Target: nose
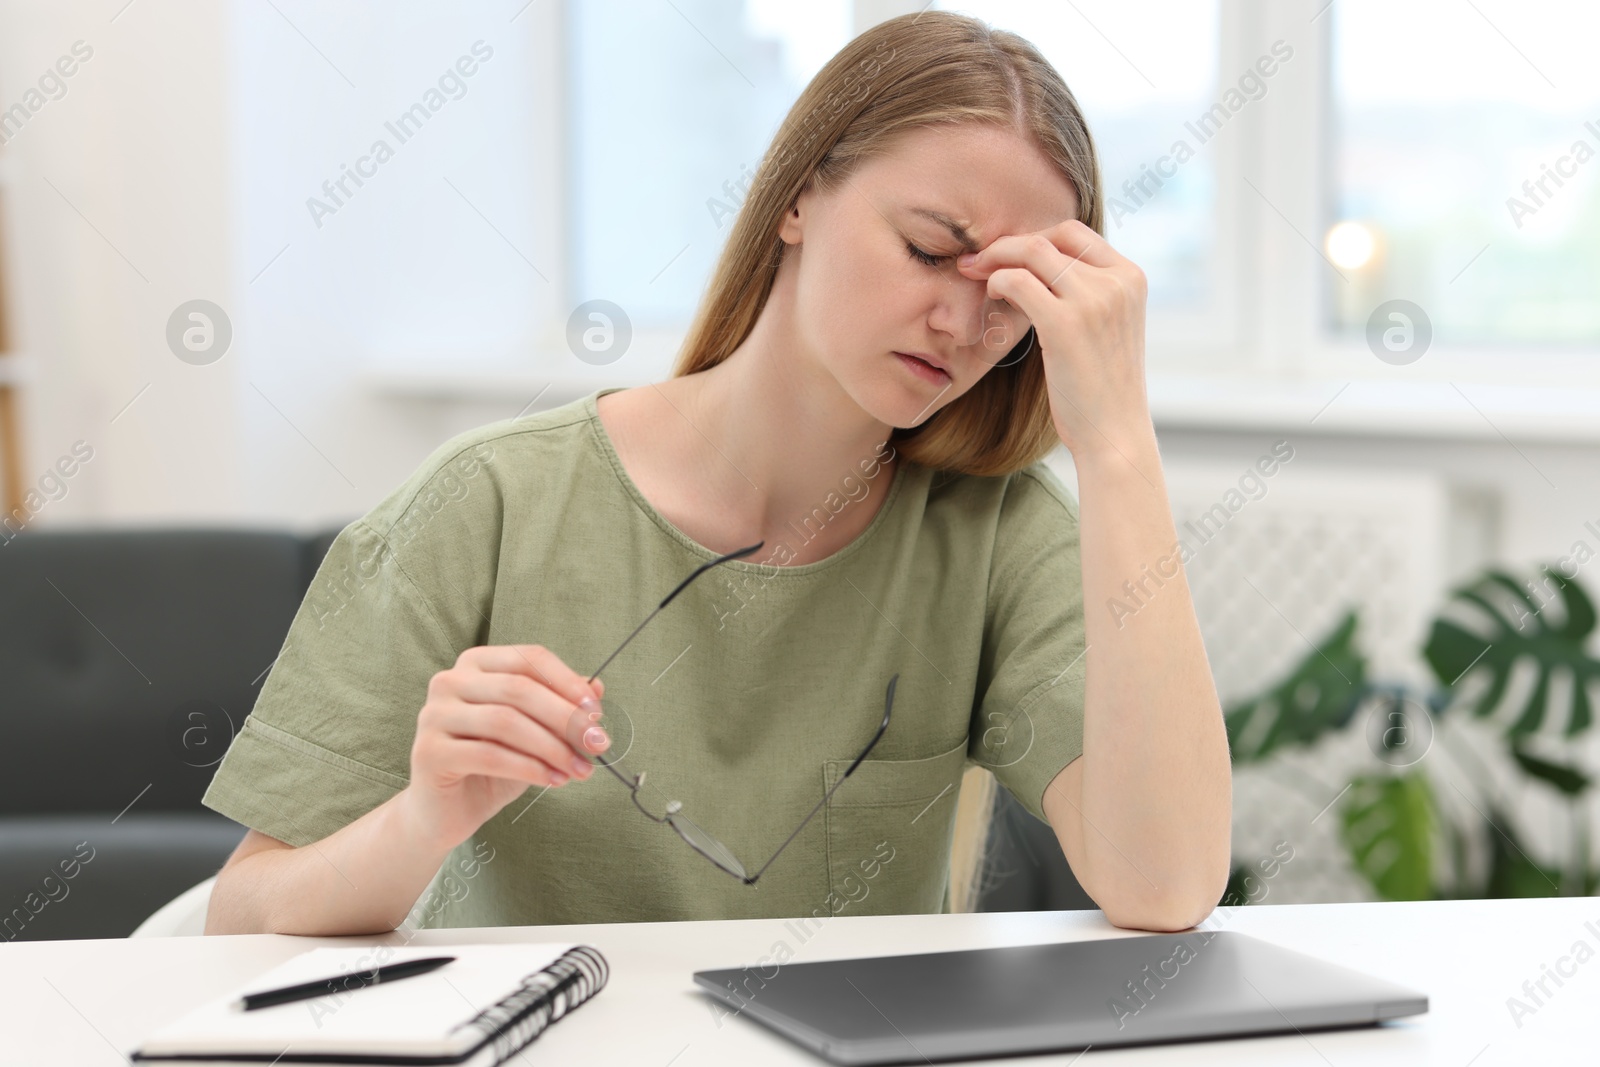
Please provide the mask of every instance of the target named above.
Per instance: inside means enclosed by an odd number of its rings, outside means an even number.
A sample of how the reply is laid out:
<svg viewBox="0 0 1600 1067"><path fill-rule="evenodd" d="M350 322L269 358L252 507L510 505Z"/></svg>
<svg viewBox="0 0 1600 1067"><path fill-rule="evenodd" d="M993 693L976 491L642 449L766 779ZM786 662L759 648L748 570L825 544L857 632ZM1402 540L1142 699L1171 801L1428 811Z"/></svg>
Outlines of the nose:
<svg viewBox="0 0 1600 1067"><path fill-rule="evenodd" d="M951 336L958 347L967 348L979 343L983 338L987 305L992 303L987 296L986 282L961 276L952 266L947 272L944 286L935 309L930 318L930 327Z"/></svg>
<svg viewBox="0 0 1600 1067"><path fill-rule="evenodd" d="M1005 301L988 297L986 281L967 278L951 269L951 275L930 318L930 327L950 335L960 348L982 346L985 351L992 352L991 362L1001 360L1020 337L1009 313L1010 307Z"/></svg>

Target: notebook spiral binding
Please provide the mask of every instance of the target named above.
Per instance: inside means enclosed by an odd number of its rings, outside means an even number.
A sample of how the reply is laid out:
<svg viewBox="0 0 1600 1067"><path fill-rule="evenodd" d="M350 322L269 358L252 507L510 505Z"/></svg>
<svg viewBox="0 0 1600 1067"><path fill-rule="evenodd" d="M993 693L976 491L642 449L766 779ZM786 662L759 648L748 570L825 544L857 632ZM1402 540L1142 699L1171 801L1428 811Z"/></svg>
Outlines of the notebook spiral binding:
<svg viewBox="0 0 1600 1067"><path fill-rule="evenodd" d="M587 1000L604 987L609 976L608 964L598 950L589 945L579 945L569 950L543 970L528 976L516 991L457 1028L477 1031L484 1043L492 1042L497 1062L504 1062L533 1041L554 1022Z"/></svg>

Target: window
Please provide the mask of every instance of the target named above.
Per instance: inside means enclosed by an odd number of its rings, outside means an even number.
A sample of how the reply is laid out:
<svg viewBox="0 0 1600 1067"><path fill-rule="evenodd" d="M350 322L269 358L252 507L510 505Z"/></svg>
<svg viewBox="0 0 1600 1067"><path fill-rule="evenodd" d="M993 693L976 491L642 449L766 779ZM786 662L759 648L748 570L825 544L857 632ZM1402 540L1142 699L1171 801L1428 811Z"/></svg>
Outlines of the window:
<svg viewBox="0 0 1600 1067"><path fill-rule="evenodd" d="M1590 0L1547 0L1513 5L1341 0L1332 8L1332 88L1336 145L1327 251L1345 277L1326 270L1327 318L1335 334L1358 339L1374 306L1393 297L1420 304L1431 321L1435 343L1462 347L1591 347L1600 342L1600 85L1590 53L1600 34L1600 9Z"/></svg>
<svg viewBox="0 0 1600 1067"><path fill-rule="evenodd" d="M570 54L568 134L572 280L571 305L600 297L620 304L638 328L685 328L703 292L746 188L783 116L808 81L851 38L849 0L794 4L776 0L675 0L670 4L640 4L633 0L585 0L567 5Z"/></svg>

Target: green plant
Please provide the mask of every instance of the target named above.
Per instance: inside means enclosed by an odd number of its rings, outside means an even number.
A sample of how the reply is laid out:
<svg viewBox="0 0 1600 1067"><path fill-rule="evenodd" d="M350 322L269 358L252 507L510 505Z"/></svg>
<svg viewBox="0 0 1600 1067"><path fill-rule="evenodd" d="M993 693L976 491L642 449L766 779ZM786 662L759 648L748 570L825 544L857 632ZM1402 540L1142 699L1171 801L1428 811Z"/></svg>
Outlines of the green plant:
<svg viewBox="0 0 1600 1067"><path fill-rule="evenodd" d="M1565 753L1562 760L1535 750L1536 743L1563 745L1570 752L1595 720L1586 684L1600 681L1600 662L1586 650L1596 626L1595 607L1580 585L1545 566L1538 572L1549 595L1540 597L1532 580L1520 586L1510 574L1492 569L1453 590L1434 620L1421 653L1438 684L1423 692L1368 681L1365 660L1354 642L1358 619L1352 610L1278 683L1224 712L1234 765L1267 762L1289 748L1311 749L1348 727L1364 706L1374 765L1353 778L1337 800L1341 839L1355 867L1383 900L1591 894L1600 886L1600 872L1590 868L1588 815L1593 777ZM1477 815L1468 823L1446 816L1419 755L1405 749L1416 744L1416 727L1437 724L1441 741L1450 731L1450 718L1465 715L1488 722L1508 761L1526 780L1553 791L1568 807L1571 842L1560 868L1544 867L1531 858L1507 816L1512 804L1494 790L1490 774L1475 766L1472 785L1478 799L1447 778ZM1465 858L1473 840L1483 844L1489 857L1486 874L1468 875ZM1519 672L1534 680L1523 697L1509 698Z"/></svg>

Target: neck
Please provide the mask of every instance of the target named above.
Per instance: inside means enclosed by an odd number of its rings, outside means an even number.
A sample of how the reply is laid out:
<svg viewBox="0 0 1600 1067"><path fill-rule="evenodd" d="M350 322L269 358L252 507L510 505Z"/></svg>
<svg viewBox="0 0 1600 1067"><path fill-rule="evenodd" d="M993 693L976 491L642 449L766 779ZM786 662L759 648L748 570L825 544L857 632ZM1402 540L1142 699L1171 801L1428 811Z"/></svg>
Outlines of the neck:
<svg viewBox="0 0 1600 1067"><path fill-rule="evenodd" d="M711 461L700 465L717 500L726 502L726 515L742 529L765 532L796 528L816 507L825 507L830 494L848 500L848 486L864 484L875 505L889 485L893 462L865 478L862 462L880 463L892 427L869 416L809 352L799 346L789 304L775 289L750 335L726 360L707 371L661 384L676 386L670 398L700 433L696 448L711 452Z"/></svg>

